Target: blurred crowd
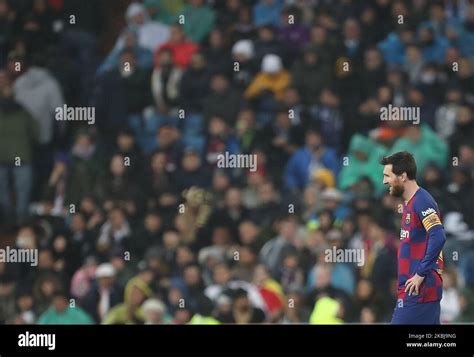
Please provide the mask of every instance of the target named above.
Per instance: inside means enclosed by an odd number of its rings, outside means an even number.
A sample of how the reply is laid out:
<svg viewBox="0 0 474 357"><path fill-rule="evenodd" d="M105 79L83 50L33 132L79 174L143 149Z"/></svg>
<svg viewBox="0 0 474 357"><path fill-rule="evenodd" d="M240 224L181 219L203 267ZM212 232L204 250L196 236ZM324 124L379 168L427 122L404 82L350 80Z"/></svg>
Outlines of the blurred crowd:
<svg viewBox="0 0 474 357"><path fill-rule="evenodd" d="M400 201L390 196L382 183L381 156L400 150L412 151L418 164L418 183L434 196L442 213L446 232L444 286L441 315L442 323L474 321L474 1L462 0L207 0L145 0L141 3L123 0L0 0L0 232L12 232L12 247L38 249L38 266L0 262L0 322L19 324L101 323L105 324L332 323L388 323L396 301L397 250L401 218ZM404 120L380 120L380 109L390 106L420 108L420 123ZM219 167L218 158L223 153L256 155L257 169ZM328 248L364 250L364 264L327 260ZM94 108L91 120L58 117L58 108Z"/></svg>

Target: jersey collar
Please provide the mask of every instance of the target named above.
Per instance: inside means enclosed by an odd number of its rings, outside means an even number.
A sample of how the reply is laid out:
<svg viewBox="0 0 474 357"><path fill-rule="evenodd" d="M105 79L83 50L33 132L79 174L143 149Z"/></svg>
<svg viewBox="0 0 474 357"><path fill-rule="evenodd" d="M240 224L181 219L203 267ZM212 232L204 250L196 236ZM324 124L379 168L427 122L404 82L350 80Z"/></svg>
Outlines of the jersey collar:
<svg viewBox="0 0 474 357"><path fill-rule="evenodd" d="M413 198L414 198L417 193L421 188L420 185L418 188L413 194L406 202L405 200L405 205L408 205Z"/></svg>

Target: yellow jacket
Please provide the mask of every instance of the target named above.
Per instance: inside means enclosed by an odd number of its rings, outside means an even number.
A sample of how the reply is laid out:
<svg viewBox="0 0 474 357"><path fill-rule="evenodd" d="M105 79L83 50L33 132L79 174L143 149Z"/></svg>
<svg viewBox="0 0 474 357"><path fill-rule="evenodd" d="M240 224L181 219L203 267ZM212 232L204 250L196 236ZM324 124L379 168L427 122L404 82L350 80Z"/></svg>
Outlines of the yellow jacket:
<svg viewBox="0 0 474 357"><path fill-rule="evenodd" d="M199 325L215 325L220 324L220 322L214 318L210 316L203 316L199 314L195 314L192 318L188 323L188 324Z"/></svg>
<svg viewBox="0 0 474 357"><path fill-rule="evenodd" d="M252 99L260 95L263 91L268 90L274 93L277 100L282 99L283 94L285 89L289 86L291 78L289 72L285 70L283 70L275 74L270 74L262 72L258 73L245 92L244 95L247 99Z"/></svg>
<svg viewBox="0 0 474 357"><path fill-rule="evenodd" d="M338 301L329 297L322 297L316 302L313 310L310 317L310 324L342 324L343 322L337 315L340 305Z"/></svg>

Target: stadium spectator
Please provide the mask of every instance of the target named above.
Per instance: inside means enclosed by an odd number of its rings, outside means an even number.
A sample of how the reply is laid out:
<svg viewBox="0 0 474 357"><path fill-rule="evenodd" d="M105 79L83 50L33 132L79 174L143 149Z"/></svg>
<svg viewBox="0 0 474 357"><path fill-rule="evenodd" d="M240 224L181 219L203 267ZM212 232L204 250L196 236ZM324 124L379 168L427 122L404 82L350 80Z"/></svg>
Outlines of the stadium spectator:
<svg viewBox="0 0 474 357"><path fill-rule="evenodd" d="M166 312L166 308L162 301L157 299L151 298L146 300L143 304L143 308L145 324L164 324L169 322L169 318Z"/></svg>
<svg viewBox="0 0 474 357"><path fill-rule="evenodd" d="M145 0L144 4L151 19L155 21L170 25L174 24L178 19L178 14L180 14L184 7L185 1L183 0Z"/></svg>
<svg viewBox="0 0 474 357"><path fill-rule="evenodd" d="M280 14L282 9L283 1L279 0L261 0L256 4L254 5L253 12L253 16L255 25L258 26L270 24L271 25L278 26L280 23Z"/></svg>
<svg viewBox="0 0 474 357"><path fill-rule="evenodd" d="M236 86L241 90L247 87L250 83L252 78L257 71L254 60L254 46L251 40L246 39L237 41L232 48L232 57L235 62L233 64L234 68L233 73L233 80ZM235 69L237 64L238 66L236 71Z"/></svg>
<svg viewBox="0 0 474 357"><path fill-rule="evenodd" d="M137 2L132 2L128 7L125 14L127 25L127 31L136 31L139 46L140 46L153 52L159 47L168 41L170 34L170 30L168 26L158 22L150 21L146 8L141 4ZM125 47L127 40L125 36L118 38L115 48L119 50Z"/></svg>
<svg viewBox="0 0 474 357"><path fill-rule="evenodd" d="M86 324L92 324L93 320L82 308L74 306L73 307L68 304L70 304L65 293L59 291L54 293L51 307L39 317L37 324L44 325L42 324L62 325L71 324L75 325Z"/></svg>
<svg viewBox="0 0 474 357"><path fill-rule="evenodd" d="M213 116L220 116L226 121L229 126L234 126L236 119L238 113L243 104L241 94L230 86L229 79L223 74L216 73L212 76L210 84L210 92L207 97L203 101L203 107L207 109L204 112L205 117L209 118Z"/></svg>
<svg viewBox="0 0 474 357"><path fill-rule="evenodd" d="M22 220L26 218L28 214L28 208L30 201L30 195L33 183L33 170L32 165L35 146L39 140L38 124L33 118L13 97L13 90L5 71L2 71L1 75L0 110L1 115L0 126L0 150L1 154L0 159L0 180L1 214L4 221L13 220ZM13 177L13 188L16 195L16 205L13 207L9 177L10 173Z"/></svg>
<svg viewBox="0 0 474 357"><path fill-rule="evenodd" d="M124 48L127 49L132 50L137 60L137 66L144 69L151 69L153 62L153 52L147 48L143 47L138 43L137 34L132 30L127 30L123 35L123 41L124 43L122 47L114 48L114 50L110 53L99 67L97 71L97 76L105 72L114 68L119 64L120 56Z"/></svg>
<svg viewBox="0 0 474 357"><path fill-rule="evenodd" d="M169 112L171 110L177 111L177 104L179 96L179 85L183 73L180 68L173 64L173 52L168 49L161 49L155 63L155 69L153 70L151 83L153 95L157 107L160 112L165 113Z"/></svg>
<svg viewBox="0 0 474 357"><path fill-rule="evenodd" d="M156 50L155 55L155 63L159 63L158 59L159 53L164 50L168 50L172 51L173 57L173 63L183 69L187 68L191 60L192 55L199 49L198 45L192 41L186 38L183 28L180 24L175 24L171 26L171 31L169 41L163 44Z"/></svg>
<svg viewBox="0 0 474 357"><path fill-rule="evenodd" d="M125 288L124 298L124 302L112 308L102 320L102 324L132 324L143 323L145 318L143 310L141 306L152 293L149 284L151 282L152 276L149 271L144 271L130 280Z"/></svg>
<svg viewBox="0 0 474 357"><path fill-rule="evenodd" d="M209 90L209 84L211 73L208 65L202 52L197 52L192 55L189 68L184 72L181 83L180 92L180 102L181 106L185 111L196 112L202 112L203 108L203 101Z"/></svg>
<svg viewBox="0 0 474 357"><path fill-rule="evenodd" d="M296 62L292 71L292 84L302 96L302 100L304 104L309 105L313 104L323 88L327 87L331 78L330 70L324 62L320 58L320 52L312 47L308 47L303 54L303 59Z"/></svg>
<svg viewBox="0 0 474 357"><path fill-rule="evenodd" d="M237 289L234 293L234 298L231 313L225 315L220 318L222 322L227 323L247 324L250 323L261 323L265 321L265 315L263 311L257 307L252 306L250 299L249 299L247 291L243 289Z"/></svg>
<svg viewBox="0 0 474 357"><path fill-rule="evenodd" d="M358 134L357 134L352 137L349 149L348 163L342 168L339 178L339 188L345 190L358 182L365 177L369 177L373 185L375 185L379 194L382 191L383 187L379 179L380 169L377 165L381 157L385 154L386 150L371 139Z"/></svg>
<svg viewBox="0 0 474 357"><path fill-rule="evenodd" d="M96 323L100 323L107 313L116 305L122 302L123 291L120 288L115 281L115 270L110 263L103 263L96 268L95 275L95 281L93 286L89 292L84 298L84 302L83 304L84 308L95 321Z"/></svg>
<svg viewBox="0 0 474 357"><path fill-rule="evenodd" d="M22 56L9 59L18 66L18 71L12 71L11 74L14 79L13 86L13 96L16 102L23 106L37 122L39 132L39 136L33 152L33 163L36 175L36 178L33 192L38 192L45 183L52 166L53 154L53 148L52 144L54 129L54 120L57 114L57 108L63 107L64 101L62 90L57 80L51 75L49 71L41 67L28 62Z"/></svg>
<svg viewBox="0 0 474 357"><path fill-rule="evenodd" d="M278 39L287 47L286 51L290 60L295 60L300 55L301 51L309 41L309 31L306 25L301 22L301 13L297 7L287 7L281 11L281 20L277 35Z"/></svg>
<svg viewBox="0 0 474 357"><path fill-rule="evenodd" d="M295 251L295 242L297 238L298 230L298 223L293 215L289 215L281 218L278 223L279 228L277 236L267 242L262 248L260 254L260 258L262 262L267 268L273 278L280 280L282 272L283 264L286 255Z"/></svg>
<svg viewBox="0 0 474 357"><path fill-rule="evenodd" d="M278 39L275 32L275 28L269 25L258 28L258 38L254 41L255 53L255 61L258 63L262 63L264 57L271 54L279 56L283 61L284 64L288 58L286 58L287 52L283 43Z"/></svg>
<svg viewBox="0 0 474 357"><path fill-rule="evenodd" d="M288 161L285 174L285 185L290 190L303 190L308 184L317 174L321 169L329 169L336 178L338 176L340 165L334 150L324 145L322 135L318 130L312 128L306 132L305 147L300 149L293 154Z"/></svg>
<svg viewBox="0 0 474 357"><path fill-rule="evenodd" d="M198 43L202 41L214 27L215 19L215 12L202 0L190 0L183 10L182 15L184 19L184 31L187 37L188 37L194 42Z"/></svg>

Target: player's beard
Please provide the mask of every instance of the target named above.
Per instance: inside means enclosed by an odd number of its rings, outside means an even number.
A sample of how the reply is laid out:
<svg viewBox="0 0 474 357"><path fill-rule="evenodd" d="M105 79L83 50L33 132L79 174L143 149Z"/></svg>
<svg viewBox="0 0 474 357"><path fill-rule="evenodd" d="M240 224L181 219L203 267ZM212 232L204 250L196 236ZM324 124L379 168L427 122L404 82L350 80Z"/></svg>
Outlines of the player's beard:
<svg viewBox="0 0 474 357"><path fill-rule="evenodd" d="M404 192L404 188L403 184L400 180L396 180L391 186L390 194L395 197L402 197L402 196Z"/></svg>

